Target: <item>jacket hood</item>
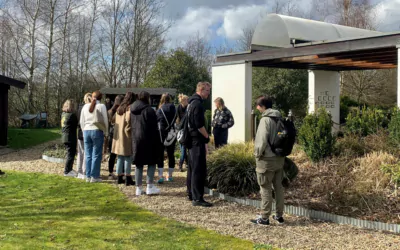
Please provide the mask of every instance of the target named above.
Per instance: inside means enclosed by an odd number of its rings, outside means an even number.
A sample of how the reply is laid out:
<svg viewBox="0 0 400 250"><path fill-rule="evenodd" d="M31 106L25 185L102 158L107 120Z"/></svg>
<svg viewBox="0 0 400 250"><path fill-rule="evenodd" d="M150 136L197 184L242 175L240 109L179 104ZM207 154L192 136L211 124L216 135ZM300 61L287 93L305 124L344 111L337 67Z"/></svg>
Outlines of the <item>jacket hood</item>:
<svg viewBox="0 0 400 250"><path fill-rule="evenodd" d="M203 100L200 95L196 94L194 94L194 95L190 97L188 102L189 102L190 105L193 101L197 100L201 102L203 102Z"/></svg>
<svg viewBox="0 0 400 250"><path fill-rule="evenodd" d="M262 113L262 117L268 117L266 116L273 117L280 117L278 118L282 117L280 112L277 110L272 109L268 109L266 110Z"/></svg>
<svg viewBox="0 0 400 250"><path fill-rule="evenodd" d="M133 114L138 115L146 108L150 106L150 105L143 102L139 100L138 100L134 102L131 107L131 110Z"/></svg>

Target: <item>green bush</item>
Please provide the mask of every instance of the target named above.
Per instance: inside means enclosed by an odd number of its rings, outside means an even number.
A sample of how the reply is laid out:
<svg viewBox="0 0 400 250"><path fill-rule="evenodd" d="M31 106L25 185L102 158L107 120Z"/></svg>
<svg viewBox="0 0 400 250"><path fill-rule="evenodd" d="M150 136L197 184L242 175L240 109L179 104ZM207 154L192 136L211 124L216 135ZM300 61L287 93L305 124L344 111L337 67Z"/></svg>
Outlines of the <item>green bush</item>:
<svg viewBox="0 0 400 250"><path fill-rule="evenodd" d="M389 135L390 139L395 145L400 146L400 110L396 108L396 109L393 110L389 124L388 128L389 130Z"/></svg>
<svg viewBox="0 0 400 250"><path fill-rule="evenodd" d="M206 131L210 133L211 129L211 123L212 119L211 117L212 115L211 110L206 110L205 113Z"/></svg>
<svg viewBox="0 0 400 250"><path fill-rule="evenodd" d="M359 105L356 101L347 96L341 96L340 99L340 124L345 123L347 117L350 111L350 107L358 107Z"/></svg>
<svg viewBox="0 0 400 250"><path fill-rule="evenodd" d="M220 192L236 196L245 196L259 191L259 186L257 182L255 167L256 165L254 154L254 143L238 143L236 144L230 144L215 151L210 155L209 155L207 160L208 172L208 186L211 188L216 188Z"/></svg>
<svg viewBox="0 0 400 250"><path fill-rule="evenodd" d="M384 124L387 124L387 120L386 115L383 110L375 108L368 108L364 106L362 110L349 113L346 119L346 132L349 133L361 136L366 136L370 134L375 134L380 128L384 127Z"/></svg>
<svg viewBox="0 0 400 250"><path fill-rule="evenodd" d="M315 113L307 115L304 119L301 127L299 131L298 139L308 157L309 157L311 161L316 162L322 159L331 155L333 151L335 142L335 138L332 133L332 127L333 123L330 114L323 107Z"/></svg>

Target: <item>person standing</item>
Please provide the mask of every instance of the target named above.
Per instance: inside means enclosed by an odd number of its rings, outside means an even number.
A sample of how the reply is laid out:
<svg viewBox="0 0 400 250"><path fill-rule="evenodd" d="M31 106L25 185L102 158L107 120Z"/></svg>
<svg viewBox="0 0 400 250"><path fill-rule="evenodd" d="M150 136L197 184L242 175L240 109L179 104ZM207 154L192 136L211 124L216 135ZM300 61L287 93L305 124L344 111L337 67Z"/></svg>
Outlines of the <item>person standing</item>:
<svg viewBox="0 0 400 250"><path fill-rule="evenodd" d="M161 98L158 110L156 112L161 143L163 144L160 150L160 162L158 163L159 177L158 183L164 183L163 169L164 171L164 151L167 150L168 164L168 172L167 181L173 181L173 173L175 166L175 154L174 156L176 142L176 138L172 141L170 145L166 146L165 147L163 143L167 136L170 130L175 126L175 122L177 115L175 106L172 102L172 96L168 93L164 93Z"/></svg>
<svg viewBox="0 0 400 250"><path fill-rule="evenodd" d="M215 147L217 149L227 144L228 138L228 129L232 127L234 124L234 120L232 114L228 108L226 108L224 101L221 97L219 97L214 100L214 103L216 107L213 118L212 123L213 133L214 137Z"/></svg>
<svg viewBox="0 0 400 250"><path fill-rule="evenodd" d="M114 130L115 121L116 117L115 117L117 110L119 107L124 97L123 95L119 95L114 99L114 104L111 109L108 110L109 129L108 146L109 152L110 154L108 164L109 176L108 178L112 180L113 178L114 180L114 167L117 156L116 154L112 153L112 146L113 142Z"/></svg>
<svg viewBox="0 0 400 250"><path fill-rule="evenodd" d="M77 162L78 174L77 178L81 179L85 179L86 177L86 167L84 153L84 147L83 132L79 122L78 123L78 149ZM83 105L79 105L78 114L78 121L80 121L81 113L82 113L82 109L85 103L86 104L91 103L92 99L91 93L86 93L84 97L84 103Z"/></svg>
<svg viewBox="0 0 400 250"><path fill-rule="evenodd" d="M92 101L90 104L86 104L83 108L80 120L80 124L83 130L84 138L84 143L86 163L86 177L87 182L101 182L100 174L100 170L103 150L104 137L108 135L108 120L106 106L100 103L102 96L101 91L95 91L92 95Z"/></svg>
<svg viewBox="0 0 400 250"><path fill-rule="evenodd" d="M132 143L130 106L134 100L132 92L127 92L121 104L118 108L116 112L115 119L115 125L113 137L112 142L112 154L118 155L117 166L117 171L118 179L117 184L123 184L123 168L125 175L125 186L135 185L135 183L132 179L131 175L132 153Z"/></svg>
<svg viewBox="0 0 400 250"><path fill-rule="evenodd" d="M192 206L197 206L210 207L212 204L204 200L204 186L207 175L206 156L206 145L209 141L209 136L205 127L205 111L203 105L203 101L209 97L211 88L211 84L207 82L199 82L197 85L196 92L189 100L188 114L189 130L192 144L189 150L189 166L187 174L187 187L188 199L192 201Z"/></svg>
<svg viewBox="0 0 400 250"><path fill-rule="evenodd" d="M73 165L76 153L77 143L77 135L78 119L76 114L76 110L74 100L69 99L64 103L62 111L63 111L61 119L62 135L62 143L64 143L67 152L64 172L64 176L69 177L76 177L77 173L73 169Z"/></svg>
<svg viewBox="0 0 400 250"><path fill-rule="evenodd" d="M284 192L282 184L283 175L284 157L280 157L273 153L270 144L270 142L274 141L278 133L277 123L273 119L282 117L279 111L272 109L272 99L268 96L261 96L256 101L256 108L263 114L257 130L255 141L255 152L257 181L260 187L262 213L255 219L250 222L263 225L269 225L270 223L269 217L271 215L273 199L272 192L272 184L275 190L276 208L276 215L272 218L281 224L284 223L283 215L284 205Z"/></svg>
<svg viewBox="0 0 400 250"><path fill-rule="evenodd" d="M157 163L159 163L159 154L153 152L159 152L161 145L158 128L156 113L150 105L150 94L145 91L139 92L138 99L130 106L131 114L131 119L132 127L131 125L132 137L132 160L136 167L135 173L136 191L136 195L141 196L143 191L142 186L143 171L144 165L148 165L147 176L147 184L146 195L159 194L160 190L154 185L154 175Z"/></svg>
<svg viewBox="0 0 400 250"><path fill-rule="evenodd" d="M182 120L186 112L186 111L188 104L188 96L186 95L180 94L178 98L179 98L179 103L177 110L177 123L179 124ZM183 172L183 164L185 161L187 166L188 165L187 152L187 150L185 146L181 144L180 145L180 155L179 168L180 172Z"/></svg>

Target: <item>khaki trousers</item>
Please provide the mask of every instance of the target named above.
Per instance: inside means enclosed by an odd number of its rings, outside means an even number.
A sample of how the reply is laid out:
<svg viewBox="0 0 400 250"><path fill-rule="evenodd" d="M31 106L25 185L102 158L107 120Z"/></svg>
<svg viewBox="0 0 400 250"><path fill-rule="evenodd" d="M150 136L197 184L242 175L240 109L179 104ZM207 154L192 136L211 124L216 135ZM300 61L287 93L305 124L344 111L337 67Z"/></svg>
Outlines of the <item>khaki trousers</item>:
<svg viewBox="0 0 400 250"><path fill-rule="evenodd" d="M272 210L273 197L272 196L272 186L274 187L276 204L276 215L279 219L279 217L283 216L284 204L284 189L282 185L283 175L283 160L278 158L265 161L263 160L257 161L257 181L260 187L262 215L263 219L268 219L271 214Z"/></svg>

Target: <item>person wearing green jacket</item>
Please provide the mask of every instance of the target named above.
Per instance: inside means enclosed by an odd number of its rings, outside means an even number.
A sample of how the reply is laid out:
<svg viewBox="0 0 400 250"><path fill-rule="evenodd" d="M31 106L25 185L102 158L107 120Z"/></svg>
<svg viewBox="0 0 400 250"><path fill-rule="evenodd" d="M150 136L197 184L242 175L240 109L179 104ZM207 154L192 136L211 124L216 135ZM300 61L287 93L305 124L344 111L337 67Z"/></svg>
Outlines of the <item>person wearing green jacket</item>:
<svg viewBox="0 0 400 250"><path fill-rule="evenodd" d="M76 113L76 106L73 100L69 99L64 103L62 111L63 111L61 119L62 135L62 143L64 143L67 152L64 172L64 176L69 177L76 177L77 173L73 169L73 164L77 149L77 135L78 119Z"/></svg>
<svg viewBox="0 0 400 250"><path fill-rule="evenodd" d="M258 127L255 140L255 152L257 181L260 187L262 214L255 219L250 221L256 224L267 225L271 224L269 218L271 214L273 198L272 193L272 186L274 187L276 200L276 215L272 217L280 224L284 223L283 215L284 205L284 190L282 184L283 175L284 157L277 156L272 150L270 145L275 139L278 133L278 130L276 122L273 118L281 118L281 115L279 111L272 109L272 99L268 96L260 96L256 102L256 108L263 114Z"/></svg>

